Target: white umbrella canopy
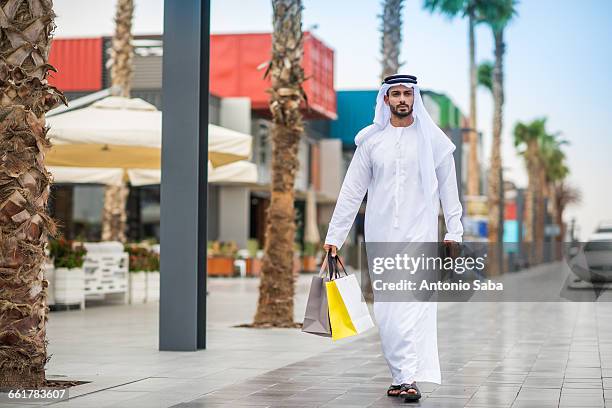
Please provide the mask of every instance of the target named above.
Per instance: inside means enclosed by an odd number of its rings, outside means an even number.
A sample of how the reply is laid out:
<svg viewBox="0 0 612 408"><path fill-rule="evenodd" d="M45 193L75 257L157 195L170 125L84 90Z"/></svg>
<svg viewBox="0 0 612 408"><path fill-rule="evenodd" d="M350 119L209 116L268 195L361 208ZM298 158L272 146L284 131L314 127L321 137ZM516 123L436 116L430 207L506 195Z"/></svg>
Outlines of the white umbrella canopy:
<svg viewBox="0 0 612 408"><path fill-rule="evenodd" d="M162 113L154 106L138 98L127 98L111 96L98 101L87 107L50 117L46 120L50 128L48 135L54 145L46 156L46 164L54 175L56 182L87 182L99 174L99 182L114 184L116 170L144 169L157 170L161 169L161 133ZM214 168L247 159L251 156L252 136L218 126L209 124L209 162Z"/></svg>
<svg viewBox="0 0 612 408"><path fill-rule="evenodd" d="M100 100L87 107L67 112L47 118L47 123L50 127L49 135L54 143L58 145L75 144L102 144L151 147L161 148L161 127L162 113L153 105L139 98L130 98L111 96Z"/></svg>
<svg viewBox="0 0 612 408"><path fill-rule="evenodd" d="M249 184L257 182L257 166L253 163L248 161L242 160L225 165L213 168L209 160L208 173L208 181L211 183L245 183ZM131 185L136 186L161 184L161 170L157 169L129 169L127 172Z"/></svg>

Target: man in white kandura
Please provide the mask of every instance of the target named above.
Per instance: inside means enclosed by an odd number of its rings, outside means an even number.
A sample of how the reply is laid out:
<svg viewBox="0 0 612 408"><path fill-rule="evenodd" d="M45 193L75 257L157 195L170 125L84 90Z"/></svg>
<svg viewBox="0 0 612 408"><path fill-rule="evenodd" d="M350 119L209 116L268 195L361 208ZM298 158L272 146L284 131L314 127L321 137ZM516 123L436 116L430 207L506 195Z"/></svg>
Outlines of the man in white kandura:
<svg viewBox="0 0 612 408"><path fill-rule="evenodd" d="M408 75L393 75L385 78L378 94L373 124L361 130L355 137L356 149L341 188L325 241L325 249L335 255L345 240L366 192L368 193L364 228L365 242L438 242L438 217L441 201L447 230L444 243L461 242L463 231L461 220L463 210L458 194L453 153L455 146L433 121L424 107L415 76ZM441 384L441 377L437 344L437 302L379 302L375 301L373 307L381 339L382 349L392 376L392 383L386 395L404 397L406 401L417 401L422 395L415 382L420 381Z"/></svg>

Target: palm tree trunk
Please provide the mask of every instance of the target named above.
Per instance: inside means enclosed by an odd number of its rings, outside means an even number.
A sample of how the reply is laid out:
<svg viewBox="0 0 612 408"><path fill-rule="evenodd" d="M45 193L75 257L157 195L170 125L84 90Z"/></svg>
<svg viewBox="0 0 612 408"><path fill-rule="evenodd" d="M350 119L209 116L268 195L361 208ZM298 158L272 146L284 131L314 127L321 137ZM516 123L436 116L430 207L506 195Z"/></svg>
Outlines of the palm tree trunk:
<svg viewBox="0 0 612 408"><path fill-rule="evenodd" d="M537 206L539 191L538 165L537 161L538 147L537 140L533 139L527 141L527 147L526 156L528 180L528 187L525 205L525 241L528 245L528 258L530 264L536 264L535 238L535 225L536 219L535 215Z"/></svg>
<svg viewBox="0 0 612 408"><path fill-rule="evenodd" d="M103 214L102 215L102 241L113 241L126 242L126 233L127 215L126 208L129 190L124 181L122 184L117 186L113 185L109 185L105 187Z"/></svg>
<svg viewBox="0 0 612 408"><path fill-rule="evenodd" d="M46 303L48 282L43 279L42 266L45 260L45 246L49 235L56 235L55 223L47 214L47 204L52 178L44 166L45 153L50 146L45 125L45 113L61 102L67 103L61 92L46 82L48 71L55 69L48 65L48 55L51 42L55 16L51 0L35 0L27 1L1 0L2 17L0 27L0 83L1 92L0 103L0 388L38 388L45 385L45 365L48 360L46 345L46 325L48 309Z"/></svg>
<svg viewBox="0 0 612 408"><path fill-rule="evenodd" d="M563 220L563 208L561 207L559 198L560 192L560 188L556 187L555 190L555 203L556 201L555 208L556 209L555 218L556 222L559 227L560 232L557 239L562 245L565 241L565 224Z"/></svg>
<svg viewBox="0 0 612 408"><path fill-rule="evenodd" d="M473 12L469 14L469 59L470 81L470 127L468 167L468 195L480 195L479 187L480 173L477 144L478 144L477 117L477 99L476 94L478 82L477 73L477 67L475 55L475 24Z"/></svg>
<svg viewBox="0 0 612 408"><path fill-rule="evenodd" d="M273 118L272 141L272 172L271 195L266 228L266 237L257 311L254 320L254 325L259 326L291 327L295 326L293 317L294 279L292 271L295 234L294 183L299 166L298 155L298 148L303 126L300 104L304 99L302 84L304 77L302 65L303 48L302 25L302 0L273 0L273 34L272 57L268 70L271 74L272 83L270 108Z"/></svg>
<svg viewBox="0 0 612 408"><path fill-rule="evenodd" d="M498 245L502 245L500 237L503 232L503 194L502 173L501 138L503 122L503 105L504 101L503 86L503 57L505 45L503 39L503 30L494 31L495 47L495 61L493 73L493 95L494 103L493 126L493 134L490 169L488 182L489 186L488 193L489 210L488 219L488 239L490 243L498 243ZM493 273L501 273L497 265L502 261L498 258L504 255L500 251L491 251L495 252L490 258L490 268Z"/></svg>
<svg viewBox="0 0 612 408"><path fill-rule="evenodd" d="M381 52L382 54L382 71L381 80L390 75L397 74L401 65L399 58L402 36L401 35L402 24L401 13L403 5L403 0L385 0L383 5L382 24L381 28L382 32Z"/></svg>
<svg viewBox="0 0 612 408"><path fill-rule="evenodd" d="M566 226L563 222L563 215L567 206L572 204L575 205L581 203L581 195L580 190L574 188L566 183L566 181L562 179L558 185L557 199L558 203L558 221L562 227L561 228L562 233L561 240L564 241L565 239L565 234ZM569 238L570 240L574 238L573 236Z"/></svg>
<svg viewBox="0 0 612 408"><path fill-rule="evenodd" d="M112 40L111 59L111 81L113 94L117 96L130 97L132 73L133 69L132 23L134 10L133 0L118 0L117 4L115 20L115 33Z"/></svg>
<svg viewBox="0 0 612 408"><path fill-rule="evenodd" d="M541 160L539 160L537 177L538 181L538 188L536 198L535 225L535 232L534 243L536 250L536 262L540 264L543 260L544 248L545 213L546 211L545 205L546 191L546 180L544 164Z"/></svg>
<svg viewBox="0 0 612 408"><path fill-rule="evenodd" d="M555 203L556 215L555 219L560 229L560 234L558 237L562 250L564 250L566 229L566 225L563 220L564 206L563 199L563 195L565 188L564 180L560 180L555 187Z"/></svg>
<svg viewBox="0 0 612 408"><path fill-rule="evenodd" d="M115 33L112 41L111 58L111 73L112 95L130 98L132 73L133 69L132 23L134 10L133 0L118 0L115 19ZM127 217L126 208L129 189L125 183L120 186L106 186L105 190L102 220L102 240L108 240L126 242L126 223Z"/></svg>
<svg viewBox="0 0 612 408"><path fill-rule="evenodd" d="M533 227L534 219L533 213L534 209L534 203L536 191L536 180L533 167L531 160L527 159L527 167L528 183L525 204L525 242L532 243L534 235ZM529 150L526 154L529 155Z"/></svg>
<svg viewBox="0 0 612 408"><path fill-rule="evenodd" d="M551 182L549 186L549 201L551 204L551 217L554 223L558 225L561 230L561 224L559 221L559 213L557 193L557 183ZM553 246L555 250L555 260L560 260L560 257L562 248L561 244L560 235L557 235L552 242L554 242Z"/></svg>

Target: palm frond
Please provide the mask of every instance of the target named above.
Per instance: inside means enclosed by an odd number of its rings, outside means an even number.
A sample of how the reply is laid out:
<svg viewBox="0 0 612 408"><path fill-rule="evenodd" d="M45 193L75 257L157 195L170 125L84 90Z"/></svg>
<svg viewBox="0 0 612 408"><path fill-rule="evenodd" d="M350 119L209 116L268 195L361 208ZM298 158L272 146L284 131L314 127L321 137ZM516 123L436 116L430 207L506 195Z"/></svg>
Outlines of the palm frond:
<svg viewBox="0 0 612 408"><path fill-rule="evenodd" d="M494 66L492 62L488 61L484 61L478 65L477 70L477 77L478 85L482 86L492 92L493 86L493 72Z"/></svg>

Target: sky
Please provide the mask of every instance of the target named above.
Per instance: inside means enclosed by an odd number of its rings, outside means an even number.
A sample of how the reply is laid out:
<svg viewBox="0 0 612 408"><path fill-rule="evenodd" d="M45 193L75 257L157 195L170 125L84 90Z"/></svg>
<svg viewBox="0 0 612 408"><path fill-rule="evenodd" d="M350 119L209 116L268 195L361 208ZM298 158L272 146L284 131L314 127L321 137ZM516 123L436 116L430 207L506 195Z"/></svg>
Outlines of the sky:
<svg viewBox="0 0 612 408"><path fill-rule="evenodd" d="M586 0L582 2L567 0L521 0L517 7L518 14L506 30L504 127L502 152L506 178L521 187L527 186L523 160L516 154L512 131L515 124L547 116L549 131L560 133L570 144L565 148L571 173L568 181L582 192L582 204L566 209L566 222L575 216L581 239L587 239L600 220L612 220L612 132L607 123L612 82L609 68L612 64L612 48L609 44L612 34L612 2L605 0ZM303 29L311 31L335 51L335 89L373 89L377 87L380 73L380 0L303 0ZM405 0L400 61L406 62L399 71L416 75L422 88L446 93L467 115L469 104L467 21L460 18L452 20L437 14L433 15L422 9L422 0ZM57 38L112 35L115 0L55 0ZM272 15L271 2L267 0L211 0L211 33L267 32L271 31ZM163 33L163 0L135 0L134 34ZM485 164L489 157L493 106L490 92L481 88L478 92L478 127L484 134ZM493 60L492 34L486 26L478 26L477 31L477 61Z"/></svg>

